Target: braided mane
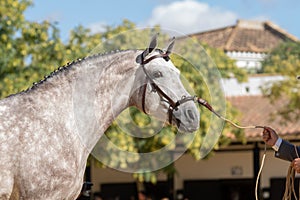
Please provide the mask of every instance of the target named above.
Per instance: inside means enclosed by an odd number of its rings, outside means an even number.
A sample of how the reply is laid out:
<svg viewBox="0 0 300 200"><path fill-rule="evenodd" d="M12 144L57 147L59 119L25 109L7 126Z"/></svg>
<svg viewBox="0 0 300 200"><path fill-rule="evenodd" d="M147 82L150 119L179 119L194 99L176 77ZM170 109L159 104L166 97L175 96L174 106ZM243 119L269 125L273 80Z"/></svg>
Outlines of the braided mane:
<svg viewBox="0 0 300 200"><path fill-rule="evenodd" d="M53 71L48 75L44 76L45 77L37 82L32 83L32 86L28 88L25 90L21 91L21 93L27 92L32 90L36 88L51 78L61 73L72 69L72 67L83 62L88 61L93 59L111 55L123 52L130 51L138 51L136 50L113 50L113 51L102 53L93 54L82 58L79 58L70 62L68 62L64 65L59 67ZM8 95L11 96L16 94L11 94L13 95Z"/></svg>

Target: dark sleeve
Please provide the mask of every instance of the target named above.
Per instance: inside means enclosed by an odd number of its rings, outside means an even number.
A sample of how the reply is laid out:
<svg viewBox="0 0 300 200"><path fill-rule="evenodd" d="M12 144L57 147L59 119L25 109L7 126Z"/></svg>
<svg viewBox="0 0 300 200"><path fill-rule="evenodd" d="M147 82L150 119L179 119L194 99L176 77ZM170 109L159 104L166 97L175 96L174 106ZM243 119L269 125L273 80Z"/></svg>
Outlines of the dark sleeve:
<svg viewBox="0 0 300 200"><path fill-rule="evenodd" d="M299 146L295 148L295 146L287 141L286 140L282 140L282 142L277 152L275 152L275 156L278 158L289 161L293 161L296 157L297 159L299 154L300 156L300 150ZM296 151L297 148L297 153Z"/></svg>

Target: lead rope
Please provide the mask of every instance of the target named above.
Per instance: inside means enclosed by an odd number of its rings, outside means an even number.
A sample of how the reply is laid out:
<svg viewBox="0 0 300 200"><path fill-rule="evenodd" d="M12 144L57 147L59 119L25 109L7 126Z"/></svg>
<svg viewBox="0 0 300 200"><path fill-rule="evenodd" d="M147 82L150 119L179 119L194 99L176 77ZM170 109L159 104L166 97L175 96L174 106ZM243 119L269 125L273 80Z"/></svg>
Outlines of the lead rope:
<svg viewBox="0 0 300 200"><path fill-rule="evenodd" d="M298 200L295 190L294 184L295 180L295 175L296 173L294 167L293 169L292 162L289 167L286 179L285 190L285 191L284 195L282 199L285 200L291 200L292 198L292 193L293 193L295 200ZM299 154L298 153L297 148L294 144L295 153L296 151L297 158L299 158ZM299 186L299 193L300 191L300 184Z"/></svg>
<svg viewBox="0 0 300 200"><path fill-rule="evenodd" d="M259 171L256 179L255 192L255 199L258 200L259 200L258 195L258 190L259 180L261 175L262 169L263 169L266 155L266 144L265 142L264 148L264 152L261 163Z"/></svg>
<svg viewBox="0 0 300 200"><path fill-rule="evenodd" d="M221 119L235 127L241 129L255 129L259 128L263 129L266 127L262 126L257 126L253 125L247 126L242 126L238 125L232 121L222 116L218 113L204 100L198 97L194 97L196 102L197 102L201 105L205 107ZM265 143L264 149L264 153L262 159L261 165L256 179L255 192L255 199L258 200L259 200L258 195L258 186L259 180L262 170L263 169L266 155L266 145Z"/></svg>
<svg viewBox="0 0 300 200"><path fill-rule="evenodd" d="M258 195L258 189L259 181L264 165L266 154L266 142L264 145L264 151L260 167L259 171L256 178L255 191L255 199L258 200L259 200ZM230 120L227 119L221 116L220 118L229 123L235 127L241 129L246 129L261 128L265 128L262 126L253 126L255 125L249 126L240 126L236 124ZM286 200L285 198L284 200ZM297 200L296 198L295 200Z"/></svg>

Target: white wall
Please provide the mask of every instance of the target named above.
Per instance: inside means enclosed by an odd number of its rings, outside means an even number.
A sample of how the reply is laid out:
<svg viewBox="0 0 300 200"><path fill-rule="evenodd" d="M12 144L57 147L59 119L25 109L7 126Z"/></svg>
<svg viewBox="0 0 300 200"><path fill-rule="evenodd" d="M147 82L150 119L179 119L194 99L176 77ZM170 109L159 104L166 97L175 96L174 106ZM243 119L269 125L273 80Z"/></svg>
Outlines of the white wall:
<svg viewBox="0 0 300 200"><path fill-rule="evenodd" d="M232 152L226 151L222 152L218 152L212 157L207 160L196 161L189 155L185 154L174 163L179 173L175 178L175 189L183 189L183 180L212 179L230 179L253 178L253 156L252 149L248 151ZM270 187L270 178L286 177L289 164L290 163L274 157L274 151L270 149L267 152L261 178L261 187ZM92 167L92 182L94 183L93 190L98 191L101 183L110 183L131 182L135 181L132 174L118 171L108 168L103 169ZM160 175L158 179L161 180L166 180L166 176ZM233 174L232 170L233 170L238 174ZM261 158L263 154L263 151L261 151Z"/></svg>
<svg viewBox="0 0 300 200"><path fill-rule="evenodd" d="M239 153L235 152L231 153L221 152L217 152L214 156L207 160L201 160L196 162L190 155L186 155L180 158L176 163L176 167L180 174L176 178L176 188L183 188L183 181L186 180L209 179L216 179L239 178L251 178L253 173L252 156L252 152L245 152ZM232 175L231 170L233 167L242 169L242 174L238 175Z"/></svg>
<svg viewBox="0 0 300 200"><path fill-rule="evenodd" d="M191 180L200 179L230 179L249 178L253 178L253 154L251 150L248 151L234 152L217 152L215 156L207 160L201 160L196 163L190 155L186 155L179 159L176 163L176 168L180 171L180 175L176 179L176 188L182 188L183 180L187 179ZM268 150L266 155L265 162L260 180L261 180L261 187L269 187L270 185L269 179L272 177L286 177L288 168L290 163L274 157L274 153L273 150ZM234 175L231 171L235 169L236 172L237 170L241 169L242 173ZM263 155L263 151L261 151L261 158Z"/></svg>
<svg viewBox="0 0 300 200"><path fill-rule="evenodd" d="M238 96L257 95L262 95L261 88L261 86L265 86L269 84L283 80L283 76L265 76L253 75L255 76L250 76L248 77L248 81L246 82L239 83L235 78L223 79L222 81L222 85L224 89L225 95L229 97L232 96Z"/></svg>
<svg viewBox="0 0 300 200"><path fill-rule="evenodd" d="M94 185L92 189L94 190L92 191L99 191L100 189L100 184L115 183L122 183L135 182L135 179L133 178L133 174L124 172L109 168L102 168L96 167L93 165L92 164L91 170L92 182ZM163 174L159 174L158 176L158 180L165 180L167 179L165 175Z"/></svg>

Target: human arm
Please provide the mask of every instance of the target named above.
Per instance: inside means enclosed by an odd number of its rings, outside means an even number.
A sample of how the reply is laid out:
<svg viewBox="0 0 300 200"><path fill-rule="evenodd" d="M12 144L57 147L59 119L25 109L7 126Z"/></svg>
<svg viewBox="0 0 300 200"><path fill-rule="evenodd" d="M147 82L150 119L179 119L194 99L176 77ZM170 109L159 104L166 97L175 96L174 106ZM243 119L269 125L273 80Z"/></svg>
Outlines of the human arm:
<svg viewBox="0 0 300 200"><path fill-rule="evenodd" d="M292 144L287 141L282 139L277 135L276 131L269 127L265 127L263 133L263 140L267 145L272 146L272 147L275 151L275 155L276 157L284 160L291 161L291 162L295 159L299 157L298 155L300 154L300 148ZM299 172L300 170L300 160L299 162Z"/></svg>
<svg viewBox="0 0 300 200"><path fill-rule="evenodd" d="M298 156L300 152L299 145L298 147L292 144L285 140L282 140L282 142L278 150L278 151L275 152L275 156L278 158L293 162L294 159L296 159L300 157Z"/></svg>

